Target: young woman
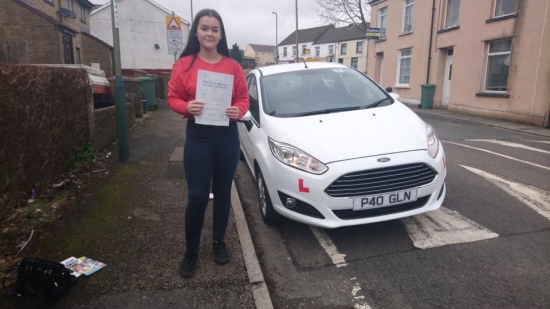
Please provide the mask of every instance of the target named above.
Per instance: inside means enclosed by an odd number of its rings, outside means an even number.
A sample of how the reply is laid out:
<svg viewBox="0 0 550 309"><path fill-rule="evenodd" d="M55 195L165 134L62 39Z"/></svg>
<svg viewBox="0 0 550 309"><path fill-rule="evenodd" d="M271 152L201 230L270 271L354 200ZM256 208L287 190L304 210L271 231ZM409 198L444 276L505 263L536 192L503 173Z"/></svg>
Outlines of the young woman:
<svg viewBox="0 0 550 309"><path fill-rule="evenodd" d="M197 13L190 31L187 44L178 61L174 64L170 81L167 101L171 109L187 118L186 137L184 149L184 166L188 189L188 201L185 216L186 251L185 256L179 267L179 274L184 277L191 277L194 272L198 255L203 224L211 186L214 197L213 208L213 249L215 262L221 265L229 262L229 255L226 249L224 239L230 212L231 189L240 153L240 146L236 121L243 117L249 108L249 97L244 72L240 65L230 57L224 26L220 16L215 10L205 9ZM214 126L197 124L194 117L201 114L204 106L209 103L196 100L197 70L202 70L233 75L233 84L231 106L224 111L229 120L229 126Z"/></svg>

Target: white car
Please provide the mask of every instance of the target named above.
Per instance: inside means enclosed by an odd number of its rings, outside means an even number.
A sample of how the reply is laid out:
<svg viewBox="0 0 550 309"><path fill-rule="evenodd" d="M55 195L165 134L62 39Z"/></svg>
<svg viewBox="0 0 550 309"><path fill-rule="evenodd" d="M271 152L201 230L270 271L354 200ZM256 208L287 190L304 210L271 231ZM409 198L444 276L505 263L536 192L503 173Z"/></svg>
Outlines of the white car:
<svg viewBox="0 0 550 309"><path fill-rule="evenodd" d="M399 96L387 92L365 75L354 69L340 64L311 62L255 68L247 76L250 99L250 110L238 124L241 152L256 180L260 210L265 224L276 224L282 216L308 225L329 228L366 224L411 216L438 209L445 198L446 161L443 148L434 130L407 107L398 101Z"/></svg>

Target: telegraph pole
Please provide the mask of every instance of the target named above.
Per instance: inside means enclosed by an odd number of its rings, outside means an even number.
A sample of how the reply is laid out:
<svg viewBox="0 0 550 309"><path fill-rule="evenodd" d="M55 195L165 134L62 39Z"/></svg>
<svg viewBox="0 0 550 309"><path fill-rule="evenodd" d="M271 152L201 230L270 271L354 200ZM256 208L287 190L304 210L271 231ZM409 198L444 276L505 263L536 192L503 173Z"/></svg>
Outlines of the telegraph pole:
<svg viewBox="0 0 550 309"><path fill-rule="evenodd" d="M118 137L118 144L119 158L122 162L129 158L128 131L126 113L125 87L122 79L121 68L120 45L119 36L118 3L119 0L111 0L112 25L114 54L115 76L115 81L114 85L115 95L116 117Z"/></svg>
<svg viewBox="0 0 550 309"><path fill-rule="evenodd" d="M295 62L298 63L299 63L299 52L298 43L299 45L298 36L298 0L295 0L296 12L296 58Z"/></svg>

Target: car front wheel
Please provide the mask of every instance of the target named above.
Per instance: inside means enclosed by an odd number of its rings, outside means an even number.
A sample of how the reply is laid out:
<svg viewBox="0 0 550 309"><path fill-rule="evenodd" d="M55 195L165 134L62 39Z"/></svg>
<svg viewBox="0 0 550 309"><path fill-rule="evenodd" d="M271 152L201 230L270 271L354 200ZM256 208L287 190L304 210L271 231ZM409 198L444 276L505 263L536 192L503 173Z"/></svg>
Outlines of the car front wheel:
<svg viewBox="0 0 550 309"><path fill-rule="evenodd" d="M256 181L260 211L263 221L268 225L275 225L279 223L282 219L280 215L274 210L263 176L258 167L257 170L257 174Z"/></svg>

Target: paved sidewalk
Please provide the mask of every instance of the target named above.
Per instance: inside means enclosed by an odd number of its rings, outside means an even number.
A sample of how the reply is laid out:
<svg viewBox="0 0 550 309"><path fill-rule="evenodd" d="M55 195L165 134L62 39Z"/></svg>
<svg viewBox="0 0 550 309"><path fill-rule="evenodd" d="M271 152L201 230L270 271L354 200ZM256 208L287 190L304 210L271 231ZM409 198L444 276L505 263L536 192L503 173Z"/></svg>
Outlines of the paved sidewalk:
<svg viewBox="0 0 550 309"><path fill-rule="evenodd" d="M420 114L428 114L448 118L477 123L489 126L496 127L531 134L550 138L550 128L537 127L532 125L502 120L487 118L453 112L443 109L421 109L416 106L418 105L410 104L406 104L413 112Z"/></svg>
<svg viewBox="0 0 550 309"><path fill-rule="evenodd" d="M38 257L60 261L71 256L87 256L106 263L107 267L89 277L81 276L77 284L55 307L60 308L256 308L270 308L271 303L260 269L252 281L249 277L251 261L257 261L252 243L242 226L243 217L233 216L239 211L238 196L233 198L233 206L228 227L226 241L232 260L222 267L213 262L212 245L212 208L210 203L205 220L197 269L193 278L183 280L178 273L178 266L184 254L184 215L187 188L184 176L182 147L184 142L185 120L170 110L165 103L161 103L156 111L130 131L130 159L125 162L114 161L109 173L95 188L83 193L82 199L78 198L71 215L62 219L53 238L42 240ZM0 301L0 308L41 308L40 304L34 299L11 298L8 302ZM242 242L247 243L244 260Z"/></svg>

